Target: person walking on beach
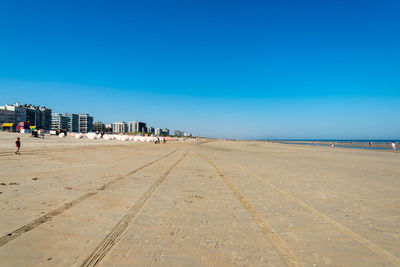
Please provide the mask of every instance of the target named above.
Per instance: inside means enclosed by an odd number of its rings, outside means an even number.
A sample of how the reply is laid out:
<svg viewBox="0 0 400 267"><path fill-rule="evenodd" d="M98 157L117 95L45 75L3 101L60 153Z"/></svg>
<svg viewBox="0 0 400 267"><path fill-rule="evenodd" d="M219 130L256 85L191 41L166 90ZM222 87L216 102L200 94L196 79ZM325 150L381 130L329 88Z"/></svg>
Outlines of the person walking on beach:
<svg viewBox="0 0 400 267"><path fill-rule="evenodd" d="M17 139L15 143L16 145L16 149L15 154L21 155L20 154L20 148L21 144L20 139L18 136Z"/></svg>
<svg viewBox="0 0 400 267"><path fill-rule="evenodd" d="M391 146L392 144L392 151L395 152L396 152L396 146L395 142L392 142Z"/></svg>

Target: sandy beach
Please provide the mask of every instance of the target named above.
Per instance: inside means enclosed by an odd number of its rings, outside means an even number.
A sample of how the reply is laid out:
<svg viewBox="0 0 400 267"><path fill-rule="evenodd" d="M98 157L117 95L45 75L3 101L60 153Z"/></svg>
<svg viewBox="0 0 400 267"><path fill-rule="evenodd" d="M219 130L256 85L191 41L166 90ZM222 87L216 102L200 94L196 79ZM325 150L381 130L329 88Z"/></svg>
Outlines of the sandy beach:
<svg viewBox="0 0 400 267"><path fill-rule="evenodd" d="M347 148L334 148L261 142L205 141L197 145L194 141L172 142L156 145L152 143L129 142L50 137L38 139L22 135L21 156L13 153L16 134L0 133L0 266L270 266L400 266L400 153Z"/></svg>

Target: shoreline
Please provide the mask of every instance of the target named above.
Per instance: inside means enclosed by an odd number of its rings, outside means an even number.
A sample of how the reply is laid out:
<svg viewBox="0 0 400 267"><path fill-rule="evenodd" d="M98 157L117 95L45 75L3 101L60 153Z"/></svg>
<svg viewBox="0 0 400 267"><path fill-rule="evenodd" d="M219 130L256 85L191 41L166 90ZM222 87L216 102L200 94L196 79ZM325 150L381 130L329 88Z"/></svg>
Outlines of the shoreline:
<svg viewBox="0 0 400 267"><path fill-rule="evenodd" d="M272 141L273 143L288 144L293 144L311 146L322 146L329 147L333 143L334 147L347 148L365 149L372 150L377 150L392 151L392 148L391 143L387 142L372 142L364 141L366 142L354 141ZM398 145L400 144L396 143L397 147L397 149L399 149Z"/></svg>

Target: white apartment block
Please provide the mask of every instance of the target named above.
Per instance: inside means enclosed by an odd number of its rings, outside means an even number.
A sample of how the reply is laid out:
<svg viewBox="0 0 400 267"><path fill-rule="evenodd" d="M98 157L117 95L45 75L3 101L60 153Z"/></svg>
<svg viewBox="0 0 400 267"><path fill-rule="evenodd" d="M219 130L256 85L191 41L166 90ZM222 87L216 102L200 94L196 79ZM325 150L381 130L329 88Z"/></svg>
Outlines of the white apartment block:
<svg viewBox="0 0 400 267"><path fill-rule="evenodd" d="M126 133L128 129L128 127L126 123L124 122L116 122L112 124L112 131L115 133Z"/></svg>

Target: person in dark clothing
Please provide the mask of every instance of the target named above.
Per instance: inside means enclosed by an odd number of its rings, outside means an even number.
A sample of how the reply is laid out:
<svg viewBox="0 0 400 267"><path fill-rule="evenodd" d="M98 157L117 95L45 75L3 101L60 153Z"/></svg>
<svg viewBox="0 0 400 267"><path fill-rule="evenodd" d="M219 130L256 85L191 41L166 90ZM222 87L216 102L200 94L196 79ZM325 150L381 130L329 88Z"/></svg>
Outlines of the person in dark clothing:
<svg viewBox="0 0 400 267"><path fill-rule="evenodd" d="M15 143L16 143L16 149L15 154L19 154L20 156L20 148L21 144L20 139L18 136L17 139Z"/></svg>

